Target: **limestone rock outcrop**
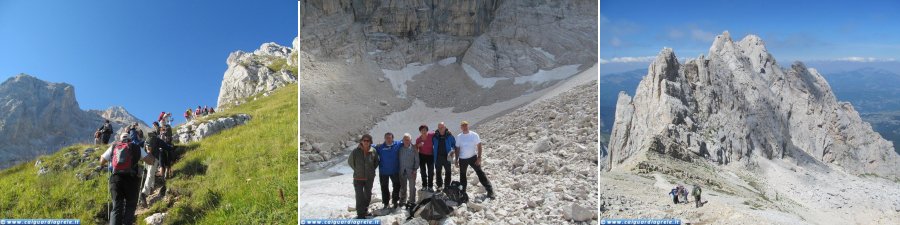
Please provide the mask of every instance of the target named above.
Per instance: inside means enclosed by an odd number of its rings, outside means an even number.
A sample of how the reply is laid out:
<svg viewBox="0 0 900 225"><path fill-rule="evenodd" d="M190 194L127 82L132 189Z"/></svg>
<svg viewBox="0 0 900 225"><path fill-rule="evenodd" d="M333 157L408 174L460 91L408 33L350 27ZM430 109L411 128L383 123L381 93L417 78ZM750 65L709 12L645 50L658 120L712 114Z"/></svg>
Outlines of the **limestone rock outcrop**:
<svg viewBox="0 0 900 225"><path fill-rule="evenodd" d="M198 141L209 136L234 127L247 123L251 118L251 116L247 114L236 114L234 115L206 120L192 120L178 127L175 134L176 135L175 139L182 143L186 143L194 141Z"/></svg>
<svg viewBox="0 0 900 225"><path fill-rule="evenodd" d="M38 156L56 151L63 147L78 143L93 143L93 134L103 123L105 119L109 119L113 124L114 130L136 122L145 128L146 124L136 118L121 107L115 106L105 110L93 110L85 111L80 108L75 97L75 87L69 84L47 82L26 74L19 74L0 84L0 168L4 168L14 165L19 162L32 159Z"/></svg>
<svg viewBox="0 0 900 225"><path fill-rule="evenodd" d="M297 82L297 75L296 54L292 48L283 46L271 42L262 44L259 49L252 52L237 51L230 54L226 62L228 66L223 78L219 93L217 104L220 110L238 105L246 101L247 98L257 94L265 94L285 85Z"/></svg>
<svg viewBox="0 0 900 225"><path fill-rule="evenodd" d="M638 85L634 98L621 92L616 107L615 120L610 138L608 163L611 168L630 165L648 151L653 151L688 161L700 159L725 164L736 162L752 164L754 160L766 160L788 158L801 162L826 165L856 174L875 174L886 177L900 177L900 157L893 150L892 143L885 140L867 123L862 121L850 103L838 101L825 79L814 69L808 68L801 62L795 62L788 68L782 68L767 50L764 43L758 36L750 35L735 43L727 31L717 36L707 55L679 63L672 49L664 48L649 66L648 73Z"/></svg>

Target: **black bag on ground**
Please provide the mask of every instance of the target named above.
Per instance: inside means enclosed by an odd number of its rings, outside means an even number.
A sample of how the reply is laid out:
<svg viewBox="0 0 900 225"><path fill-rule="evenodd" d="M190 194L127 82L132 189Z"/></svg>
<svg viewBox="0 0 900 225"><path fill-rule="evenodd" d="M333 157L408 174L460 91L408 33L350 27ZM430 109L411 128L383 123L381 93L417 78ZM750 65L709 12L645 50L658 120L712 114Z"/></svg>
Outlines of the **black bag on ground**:
<svg viewBox="0 0 900 225"><path fill-rule="evenodd" d="M420 201L412 211L410 211L410 216L406 218L408 220L413 218L416 212L419 212L419 216L426 220L440 220L446 218L454 209L445 203L448 201L447 196L440 193L437 193L432 196L424 199Z"/></svg>
<svg viewBox="0 0 900 225"><path fill-rule="evenodd" d="M450 185L443 190L443 192L447 195L448 199L458 204L460 204L468 202L468 197L467 193L461 190L460 183L457 181L453 181Z"/></svg>

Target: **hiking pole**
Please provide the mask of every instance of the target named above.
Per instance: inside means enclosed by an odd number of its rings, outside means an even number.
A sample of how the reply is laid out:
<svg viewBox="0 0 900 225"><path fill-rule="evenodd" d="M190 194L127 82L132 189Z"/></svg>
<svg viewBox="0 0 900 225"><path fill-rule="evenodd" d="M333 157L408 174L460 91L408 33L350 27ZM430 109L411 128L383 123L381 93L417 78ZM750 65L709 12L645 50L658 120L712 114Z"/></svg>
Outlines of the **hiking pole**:
<svg viewBox="0 0 900 225"><path fill-rule="evenodd" d="M110 185L112 173L111 167L107 165L107 167L102 169L101 172L107 172L108 176L107 177L107 191L109 202L108 200L107 207L107 214L108 222L112 220L111 210L112 212L112 203L114 200L112 197L112 190ZM110 164L111 166L111 161Z"/></svg>
<svg viewBox="0 0 900 225"><path fill-rule="evenodd" d="M107 211L108 211L107 215L108 219L108 221L111 221L112 219L111 210L112 212L112 200L113 202L112 194L112 190L110 186L109 188L109 184L111 180L112 173L108 171L108 179L107 181L108 191L107 191L109 199Z"/></svg>

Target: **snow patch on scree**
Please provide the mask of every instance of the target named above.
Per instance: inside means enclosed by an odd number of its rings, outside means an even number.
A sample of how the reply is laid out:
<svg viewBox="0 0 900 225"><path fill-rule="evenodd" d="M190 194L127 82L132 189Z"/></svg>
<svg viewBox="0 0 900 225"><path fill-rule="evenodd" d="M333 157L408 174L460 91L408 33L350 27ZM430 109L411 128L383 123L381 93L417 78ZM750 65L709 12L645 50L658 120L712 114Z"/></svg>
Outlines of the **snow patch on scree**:
<svg viewBox="0 0 900 225"><path fill-rule="evenodd" d="M407 90L406 82L410 80L417 75L430 68L434 64L427 64L423 65L419 63L410 63L405 67L400 70L393 70L381 69L387 79L391 82L393 89L399 93L398 97L406 98L406 88Z"/></svg>

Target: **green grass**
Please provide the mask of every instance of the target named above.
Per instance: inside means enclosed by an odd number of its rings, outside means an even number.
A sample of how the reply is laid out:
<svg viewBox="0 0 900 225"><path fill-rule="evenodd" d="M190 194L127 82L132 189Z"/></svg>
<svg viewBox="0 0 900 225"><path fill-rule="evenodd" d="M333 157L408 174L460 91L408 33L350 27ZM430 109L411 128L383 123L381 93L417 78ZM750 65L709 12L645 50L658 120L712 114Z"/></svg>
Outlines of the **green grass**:
<svg viewBox="0 0 900 225"><path fill-rule="evenodd" d="M165 224L297 224L297 124L297 84L282 87L267 97L262 97L216 114L221 116L247 112L253 118L244 125L229 129L198 142L179 146L180 159L173 167L176 176L168 181L169 195L175 197L173 201L160 201L153 205L147 213L138 216L139 221L155 212L169 212ZM52 168L54 172L39 176L33 160L0 172L0 218L78 218L85 224L96 224L105 222L106 205L108 201L106 174L83 181L76 178L76 173L90 171L87 161L69 169L65 166L74 152L80 156L88 145L77 145L65 148L56 153L41 158L45 166ZM101 152L96 150L90 158L98 159Z"/></svg>
<svg viewBox="0 0 900 225"><path fill-rule="evenodd" d="M96 148L105 146L81 145L77 145L64 148L51 155L40 157L44 165L54 171L41 176L37 175L38 169L34 165L35 160L3 170L0 175L0 218L73 218L81 220L83 224L94 224L105 220L106 205L108 201L107 186L107 174L105 173L84 181L77 179L76 174L92 170L88 166L89 162L83 162L72 168L63 168L70 158L64 154L70 152L75 152L80 156L86 148L92 147ZM103 151L95 151L90 158L99 160L99 156Z"/></svg>
<svg viewBox="0 0 900 225"><path fill-rule="evenodd" d="M274 59L271 63L266 66L273 71L277 72L283 70L281 69L286 69L292 72L292 74L295 78L298 73L298 67L296 66L289 66L287 63L287 59L283 59L279 58L278 59Z"/></svg>

